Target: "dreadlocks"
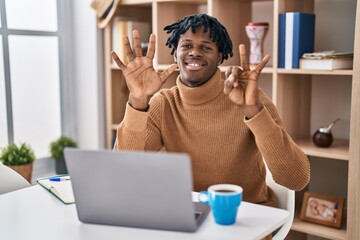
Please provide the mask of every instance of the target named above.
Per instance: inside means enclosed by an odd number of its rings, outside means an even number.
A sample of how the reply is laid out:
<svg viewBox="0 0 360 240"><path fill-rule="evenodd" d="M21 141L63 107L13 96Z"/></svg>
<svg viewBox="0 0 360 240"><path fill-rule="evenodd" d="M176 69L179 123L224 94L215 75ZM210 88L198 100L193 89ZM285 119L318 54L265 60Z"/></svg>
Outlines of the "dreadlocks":
<svg viewBox="0 0 360 240"><path fill-rule="evenodd" d="M194 34L197 28L203 26L204 28L204 32L207 32L210 28L210 37L217 45L219 50L223 55L221 63L226 59L233 56L232 47L232 42L225 27L215 18L205 14L201 14L195 15L189 15L184 18L164 27L165 33L173 33L167 40L166 44L169 48L173 48L170 54L174 54L177 48L180 35L186 32L190 27Z"/></svg>

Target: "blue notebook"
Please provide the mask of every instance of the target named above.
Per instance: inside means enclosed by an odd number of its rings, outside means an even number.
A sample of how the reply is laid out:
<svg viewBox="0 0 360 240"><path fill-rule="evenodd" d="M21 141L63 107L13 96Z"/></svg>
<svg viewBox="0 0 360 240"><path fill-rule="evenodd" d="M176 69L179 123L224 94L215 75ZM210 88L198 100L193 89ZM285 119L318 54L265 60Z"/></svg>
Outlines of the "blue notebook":
<svg viewBox="0 0 360 240"><path fill-rule="evenodd" d="M290 69L295 68L299 68L299 61L303 53L310 53L314 51L315 23L315 16L314 14L298 12L287 12L285 13L279 13L279 30L278 67Z"/></svg>

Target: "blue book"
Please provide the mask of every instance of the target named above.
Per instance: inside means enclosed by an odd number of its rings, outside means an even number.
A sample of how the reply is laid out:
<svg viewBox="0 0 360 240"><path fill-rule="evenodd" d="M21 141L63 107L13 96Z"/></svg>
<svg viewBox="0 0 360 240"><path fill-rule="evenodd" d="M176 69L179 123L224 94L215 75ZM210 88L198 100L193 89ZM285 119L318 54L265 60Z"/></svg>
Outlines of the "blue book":
<svg viewBox="0 0 360 240"><path fill-rule="evenodd" d="M315 22L315 14L296 12L288 12L286 13L280 13L279 18L279 67L283 67L287 69L299 68L299 61L303 53L310 53L314 51Z"/></svg>
<svg viewBox="0 0 360 240"><path fill-rule="evenodd" d="M299 61L301 57L304 53L310 53L314 51L314 47L315 25L315 16L314 14L295 12L294 17L293 45L292 68L299 68Z"/></svg>
<svg viewBox="0 0 360 240"><path fill-rule="evenodd" d="M284 68L285 66L285 32L286 34L285 24L286 14L284 13L280 13L279 15L279 19L278 44L278 67L280 68Z"/></svg>

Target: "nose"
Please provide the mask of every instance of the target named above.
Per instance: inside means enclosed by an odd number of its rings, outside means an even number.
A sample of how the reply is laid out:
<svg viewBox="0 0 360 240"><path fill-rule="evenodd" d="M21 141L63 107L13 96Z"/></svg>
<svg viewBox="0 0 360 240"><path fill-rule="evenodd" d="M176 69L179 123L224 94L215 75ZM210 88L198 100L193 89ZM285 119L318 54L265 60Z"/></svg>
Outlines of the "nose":
<svg viewBox="0 0 360 240"><path fill-rule="evenodd" d="M189 53L189 55L193 56L198 57L202 56L202 52L200 48L201 47L193 47Z"/></svg>

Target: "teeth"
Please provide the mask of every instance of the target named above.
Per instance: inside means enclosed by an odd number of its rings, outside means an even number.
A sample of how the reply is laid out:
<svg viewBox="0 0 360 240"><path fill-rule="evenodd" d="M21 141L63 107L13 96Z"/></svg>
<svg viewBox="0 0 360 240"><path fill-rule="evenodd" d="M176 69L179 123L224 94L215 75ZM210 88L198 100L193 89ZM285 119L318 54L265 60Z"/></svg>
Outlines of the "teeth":
<svg viewBox="0 0 360 240"><path fill-rule="evenodd" d="M190 63L187 65L195 67L202 66L200 64L196 63Z"/></svg>

